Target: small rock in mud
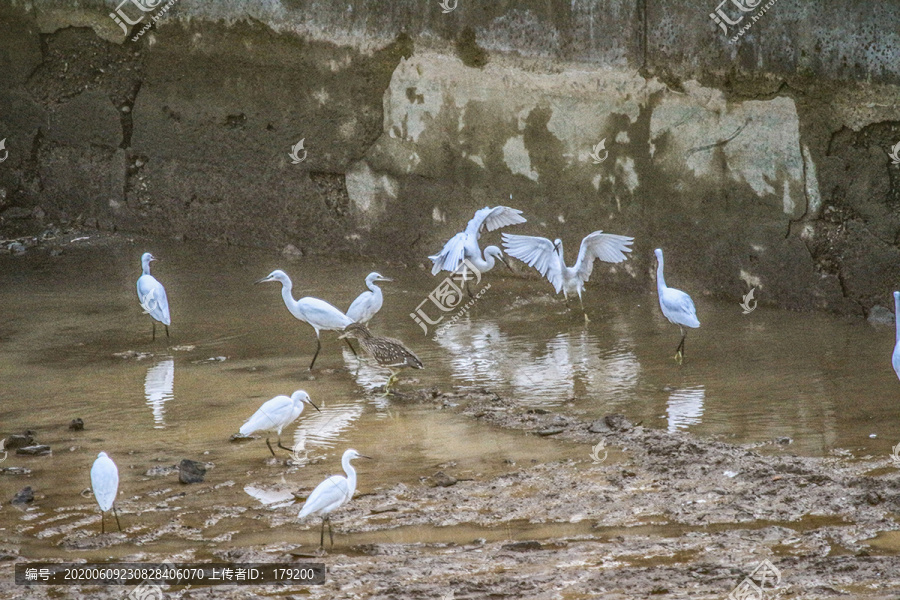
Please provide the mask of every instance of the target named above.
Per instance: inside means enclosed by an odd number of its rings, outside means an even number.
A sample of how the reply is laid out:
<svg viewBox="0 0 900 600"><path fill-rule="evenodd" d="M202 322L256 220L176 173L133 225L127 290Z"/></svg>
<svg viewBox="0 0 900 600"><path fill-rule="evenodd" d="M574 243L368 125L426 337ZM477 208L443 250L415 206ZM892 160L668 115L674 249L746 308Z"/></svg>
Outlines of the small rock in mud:
<svg viewBox="0 0 900 600"><path fill-rule="evenodd" d="M565 431L567 429L564 427L549 427L544 429L538 430L537 433L540 436L549 436L556 435Z"/></svg>
<svg viewBox="0 0 900 600"><path fill-rule="evenodd" d="M400 508L398 504L388 504L386 505L379 506L371 509L371 514L380 514L390 512L398 512Z"/></svg>
<svg viewBox="0 0 900 600"><path fill-rule="evenodd" d="M536 541L525 541L523 542L517 542L503 545L500 549L521 552L539 550L543 549L543 545Z"/></svg>
<svg viewBox="0 0 900 600"><path fill-rule="evenodd" d="M177 468L173 465L168 466L159 466L153 467L147 470L143 475L151 477L162 476L166 476L176 472Z"/></svg>
<svg viewBox="0 0 900 600"><path fill-rule="evenodd" d="M0 475L27 475L31 473L31 470L26 468L20 467L4 467L0 469Z"/></svg>
<svg viewBox="0 0 900 600"><path fill-rule="evenodd" d="M303 252L292 244L288 244L282 251L282 255L289 260L298 260L303 257Z"/></svg>
<svg viewBox="0 0 900 600"><path fill-rule="evenodd" d="M884 307L875 304L869 312L867 319L868 323L879 325L894 325L894 315L892 311Z"/></svg>
<svg viewBox="0 0 900 600"><path fill-rule="evenodd" d="M26 247L22 243L18 242L14 242L8 245L8 249L11 254L18 255L26 253Z"/></svg>
<svg viewBox="0 0 900 600"><path fill-rule="evenodd" d="M32 445L34 442L34 436L33 432L29 431L22 435L12 435L5 439L5 450L11 450L26 447Z"/></svg>
<svg viewBox="0 0 900 600"><path fill-rule="evenodd" d="M449 487L455 485L458 481L457 479L444 473L443 471L439 471L432 476L424 479L424 483L430 487Z"/></svg>
<svg viewBox="0 0 900 600"><path fill-rule="evenodd" d="M181 483L189 484L202 482L207 470L203 463L187 459L183 459L179 465L179 479Z"/></svg>
<svg viewBox="0 0 900 600"><path fill-rule="evenodd" d="M46 445L33 445L19 448L17 448L16 455L37 456L42 456L51 454L51 450L50 446Z"/></svg>
<svg viewBox="0 0 900 600"><path fill-rule="evenodd" d="M68 429L74 431L84 431L84 423L83 419L79 418L75 418L69 423Z"/></svg>
<svg viewBox="0 0 900 600"><path fill-rule="evenodd" d="M33 502L34 498L34 494L32 488L28 486L17 492L11 501L11 503L15 505L20 504L24 504Z"/></svg>
<svg viewBox="0 0 900 600"><path fill-rule="evenodd" d="M612 415L608 415L604 417L604 421L610 430L615 431L627 431L632 429L633 425L624 415L618 414L614 414Z"/></svg>

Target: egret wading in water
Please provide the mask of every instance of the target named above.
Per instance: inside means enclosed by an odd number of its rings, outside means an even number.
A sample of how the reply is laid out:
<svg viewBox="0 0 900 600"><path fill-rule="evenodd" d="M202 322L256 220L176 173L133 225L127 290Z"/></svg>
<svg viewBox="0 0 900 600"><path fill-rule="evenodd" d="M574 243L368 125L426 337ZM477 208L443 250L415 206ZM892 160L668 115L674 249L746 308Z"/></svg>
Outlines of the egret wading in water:
<svg viewBox="0 0 900 600"><path fill-rule="evenodd" d="M441 271L455 272L463 263L464 259L468 259L474 267L483 273L493 268L497 258L508 265L503 259L501 249L496 246L488 246L484 251L483 255L478 243L481 233L485 228L490 231L507 226L526 222L525 218L520 215L522 211L504 206L486 207L477 211L474 216L468 223L465 230L452 237L438 254L429 257L433 262L432 275L436 275ZM467 284L467 292L472 295Z"/></svg>
<svg viewBox="0 0 900 600"><path fill-rule="evenodd" d="M311 371L321 349L320 330L342 330L353 321L348 316L332 305L322 300L311 297L305 297L295 301L292 295L292 282L288 275L281 270L275 270L267 276L257 281L256 284L273 281L279 281L282 285L282 296L285 304L290 313L296 318L307 323L314 328L317 342L317 348L309 367ZM356 356L356 352L348 341L347 344Z"/></svg>
<svg viewBox="0 0 900 600"><path fill-rule="evenodd" d="M105 533L105 524L104 520L105 512L112 510L114 514L119 531L121 531L121 526L114 506L114 502L117 494L119 479L117 467L105 452L100 452L91 469L91 479L92 491L101 511L101 533Z"/></svg>
<svg viewBox="0 0 900 600"><path fill-rule="evenodd" d="M385 385L385 395L388 395L400 371L404 368L422 369L424 366L420 359L400 341L392 338L373 336L365 326L359 323L353 323L346 328L343 334L338 337L343 339L356 338L365 352L375 360L378 365L387 368L392 372L390 377Z"/></svg>
<svg viewBox="0 0 900 600"><path fill-rule="evenodd" d="M362 292L352 303L348 309L346 315L353 321L366 325L382 307L383 303L383 297L382 290L374 282L390 282L394 280L385 277L376 272L372 272L365 279L365 283L369 291Z"/></svg>
<svg viewBox="0 0 900 600"><path fill-rule="evenodd" d="M631 252L632 237L605 233L596 230L582 240L577 260L573 268L565 265L562 239L557 239L553 242L546 238L533 236L502 234L503 243L509 255L518 259L533 267L553 285L557 294L562 290L568 307L570 294L577 294L586 322L590 320L584 310L582 291L592 272L594 261L598 259L610 263L620 263L627 259L626 253Z"/></svg>
<svg viewBox="0 0 900 600"><path fill-rule="evenodd" d="M894 298L895 312L896 342L892 357L892 364L895 372L900 379L900 292L896 291L893 294Z"/></svg>
<svg viewBox="0 0 900 600"><path fill-rule="evenodd" d="M299 417L303 411L303 403L309 404L318 411L320 410L311 400L308 394L303 390L297 390L291 396L279 395L265 402L245 423L239 430L242 435L246 436L258 431L273 432L278 436L277 446L288 451L293 450L282 445L280 437L283 429L289 425ZM274 458L275 454L267 435L266 443Z"/></svg>
<svg viewBox="0 0 900 600"><path fill-rule="evenodd" d="M655 255L658 261L657 276L657 286L660 306L664 316L672 323L679 326L682 334L681 340L676 350L675 359L680 365L682 361L686 334L683 327L696 328L701 327L696 315L696 310L693 302L689 295L678 289L667 287L664 278L664 269L663 254L661 249L655 249Z"/></svg>
<svg viewBox="0 0 900 600"><path fill-rule="evenodd" d="M326 520L328 524L329 531L332 548L334 541L330 517L331 513L351 500L356 488L357 478L355 469L351 464L352 460L359 458L371 458L360 454L355 449L347 449L342 456L342 466L347 476L334 475L327 478L316 487L306 500L298 516L299 520L309 516L322 516L322 525L320 537L320 549L324 549L324 532Z"/></svg>
<svg viewBox="0 0 900 600"><path fill-rule="evenodd" d="M141 256L142 274L137 281L137 292L140 304L146 313L150 315L153 327L152 340L155 340L155 323L159 320L165 327L167 339L169 336L169 326L171 322L168 302L165 289L161 283L150 274L150 262L156 260L151 253L147 252Z"/></svg>

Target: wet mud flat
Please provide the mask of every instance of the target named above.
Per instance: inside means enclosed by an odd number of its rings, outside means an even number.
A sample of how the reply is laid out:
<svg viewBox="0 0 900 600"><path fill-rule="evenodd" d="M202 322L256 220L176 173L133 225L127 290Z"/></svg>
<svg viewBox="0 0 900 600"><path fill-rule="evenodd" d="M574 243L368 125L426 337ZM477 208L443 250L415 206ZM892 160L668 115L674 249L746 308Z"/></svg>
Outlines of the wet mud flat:
<svg viewBox="0 0 900 600"><path fill-rule="evenodd" d="M407 389L391 399L399 411L406 405L423 405L481 420L495 427L584 446L583 459L507 461L500 476L455 473L453 462L437 464L416 483L374 488L365 487L365 470L377 468L377 461L360 466L361 486L354 501L334 515L336 543L332 551L317 557L318 522L296 523L298 502L281 502L254 509L229 505L226 497L234 482L165 489L128 499L122 508L156 523L101 536L94 518L62 526L58 560L79 560L79 552L103 550L121 560L258 562L321 561L329 568L325 585L306 588L202 587L166 589L166 598L253 598L260 597L373 598L724 598L767 558L781 574L778 588L767 588L766 597L828 598L833 597L895 598L900 591L900 536L896 516L900 499L900 473L888 457L855 457L843 451L822 459L791 455L789 439L743 446L635 425L619 414L588 422L521 405L492 393L444 393L436 389ZM18 548L4 542L0 592L4 598L121 598L127 588L26 588L12 584L13 565L23 559ZM193 541L192 550L175 554L159 552L157 541L167 537ZM206 495L199 509L181 510L186 495ZM123 555L117 548L124 544L146 546L147 552ZM283 486L299 499L309 490L297 489L289 476ZM285 469L289 462L269 459L271 469Z"/></svg>

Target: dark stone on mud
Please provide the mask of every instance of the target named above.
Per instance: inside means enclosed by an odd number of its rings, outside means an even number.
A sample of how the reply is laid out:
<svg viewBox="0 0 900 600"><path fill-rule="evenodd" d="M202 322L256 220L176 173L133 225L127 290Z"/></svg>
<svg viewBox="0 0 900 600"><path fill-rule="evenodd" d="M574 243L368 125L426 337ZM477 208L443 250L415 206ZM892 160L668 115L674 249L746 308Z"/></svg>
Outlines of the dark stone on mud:
<svg viewBox="0 0 900 600"><path fill-rule="evenodd" d="M17 448L16 455L37 456L42 456L50 454L51 450L50 446L46 445L33 445L19 448Z"/></svg>
<svg viewBox="0 0 900 600"><path fill-rule="evenodd" d="M84 431L84 421L80 418L75 418L69 423L68 429L74 431Z"/></svg>
<svg viewBox="0 0 900 600"><path fill-rule="evenodd" d="M869 505L874 506L880 504L883 500L882 496L878 492L872 491L865 495L865 500Z"/></svg>
<svg viewBox="0 0 900 600"><path fill-rule="evenodd" d="M181 483L189 484L202 482L206 473L206 469L203 463L187 459L183 459L179 465L179 479Z"/></svg>
<svg viewBox="0 0 900 600"><path fill-rule="evenodd" d="M787 445L793 443L793 442L792 438L788 437L780 437L775 439L776 444Z"/></svg>
<svg viewBox="0 0 900 600"><path fill-rule="evenodd" d="M424 481L431 487L449 487L455 485L458 481L457 479L444 473L443 471L439 471Z"/></svg>
<svg viewBox="0 0 900 600"><path fill-rule="evenodd" d="M503 545L500 549L519 552L534 551L543 549L543 545L539 542L535 541L526 541L522 542L517 542Z"/></svg>
<svg viewBox="0 0 900 600"><path fill-rule="evenodd" d="M387 504L389 505L384 505L371 509L371 514L380 514L390 512L399 512L399 505L395 504Z"/></svg>
<svg viewBox="0 0 900 600"><path fill-rule="evenodd" d="M24 504L33 502L34 498L34 494L32 489L29 485L21 490L15 495L11 501L12 504Z"/></svg>
<svg viewBox="0 0 900 600"><path fill-rule="evenodd" d="M894 320L895 318L893 312L886 308L875 304L870 310L867 319L869 323L877 325L894 325Z"/></svg>
<svg viewBox="0 0 900 600"><path fill-rule="evenodd" d="M540 436L549 436L556 435L565 431L567 429L564 427L550 427L535 432Z"/></svg>
<svg viewBox="0 0 900 600"><path fill-rule="evenodd" d="M31 470L26 468L20 467L4 467L0 469L0 475L26 475L31 473Z"/></svg>
<svg viewBox="0 0 900 600"><path fill-rule="evenodd" d="M549 414L550 411L540 408L531 408L526 411L527 414L531 414L544 415Z"/></svg>
<svg viewBox="0 0 900 600"><path fill-rule="evenodd" d="M5 445L5 450L11 450L26 447L32 445L34 442L34 433L29 431L22 435L13 435L6 438Z"/></svg>
<svg viewBox="0 0 900 600"><path fill-rule="evenodd" d="M608 415L604 417L605 424L613 431L627 431L633 428L632 424L624 415L618 414L611 415Z"/></svg>

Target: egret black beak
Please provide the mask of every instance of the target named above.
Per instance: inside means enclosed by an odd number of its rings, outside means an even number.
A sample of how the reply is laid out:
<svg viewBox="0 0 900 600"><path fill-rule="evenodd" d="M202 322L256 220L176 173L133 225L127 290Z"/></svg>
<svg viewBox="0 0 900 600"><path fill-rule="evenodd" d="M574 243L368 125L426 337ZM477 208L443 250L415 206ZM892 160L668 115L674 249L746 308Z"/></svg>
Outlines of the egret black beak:
<svg viewBox="0 0 900 600"><path fill-rule="evenodd" d="M514 271L513 270L511 266L507 260L503 258L504 257L498 255L497 257L500 261L504 263L510 271Z"/></svg>
<svg viewBox="0 0 900 600"><path fill-rule="evenodd" d="M262 278L254 282L254 284L258 284L270 281L272 280L267 277Z"/></svg>
<svg viewBox="0 0 900 600"><path fill-rule="evenodd" d="M358 455L358 458L372 459L373 458L368 456L362 455Z"/></svg>
<svg viewBox="0 0 900 600"><path fill-rule="evenodd" d="M385 282L392 282L395 281L391 278L384 277L380 277L378 280L378 281Z"/></svg>
<svg viewBox="0 0 900 600"><path fill-rule="evenodd" d="M307 400L308 403L314 408L318 411L321 412L318 406L314 404L311 400Z"/></svg>

